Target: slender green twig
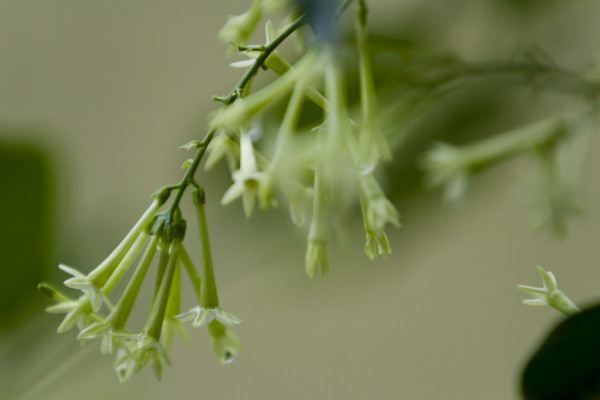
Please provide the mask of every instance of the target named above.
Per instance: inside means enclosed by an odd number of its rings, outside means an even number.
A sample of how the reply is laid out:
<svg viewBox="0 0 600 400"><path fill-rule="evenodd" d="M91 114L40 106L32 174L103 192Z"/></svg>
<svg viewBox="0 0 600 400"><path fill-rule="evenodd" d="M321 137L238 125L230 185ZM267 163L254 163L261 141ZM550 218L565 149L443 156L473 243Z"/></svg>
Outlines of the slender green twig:
<svg viewBox="0 0 600 400"><path fill-rule="evenodd" d="M307 14L305 13L299 17L294 21L270 43L262 48L262 51L260 55L246 72L231 92L225 97L214 97L214 100L221 101L227 105L231 104L240 97L244 89L251 79L264 64L270 55L284 40L301 26L307 22Z"/></svg>
<svg viewBox="0 0 600 400"><path fill-rule="evenodd" d="M226 97L214 98L223 102L227 107L240 97L243 91L252 78L264 64L272 52L288 37L301 26L307 22L306 14L303 14L294 21L270 43L262 50L261 54L250 68L246 72L230 93ZM217 131L217 128L211 127L202 141L197 144L197 151L182 180L175 185L168 188L172 190L177 189L175 197L167 213L165 224L167 225L171 224L172 220L187 187L193 182L195 173L205 153L207 148Z"/></svg>
<svg viewBox="0 0 600 400"><path fill-rule="evenodd" d="M221 97L214 96L213 99L223 102L225 106L229 106L239 98L250 81L257 73L260 68L264 67L266 61L273 51L277 49L281 43L300 27L308 22L308 14L304 13L289 25L267 45L260 48L261 53L249 69L245 73L233 89L227 96ZM171 224L175 213L186 189L193 182L193 178L209 144L217 131L216 127L211 127L202 141L197 144L198 149L186 173L182 179L178 184L167 188L172 190L177 189L176 195L167 213L165 224L167 225ZM339 17L343 12L354 0L345 0L336 11L336 17Z"/></svg>

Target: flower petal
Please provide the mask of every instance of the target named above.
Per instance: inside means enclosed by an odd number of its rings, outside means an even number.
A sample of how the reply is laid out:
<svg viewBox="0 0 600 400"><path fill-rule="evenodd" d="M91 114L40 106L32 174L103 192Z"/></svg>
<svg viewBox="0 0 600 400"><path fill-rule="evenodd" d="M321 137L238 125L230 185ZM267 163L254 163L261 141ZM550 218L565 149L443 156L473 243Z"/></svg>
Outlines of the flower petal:
<svg viewBox="0 0 600 400"><path fill-rule="evenodd" d="M191 309L186 312L176 315L173 318L177 319L184 322L187 321L193 320L197 317L201 310L201 308L200 307L196 307Z"/></svg>
<svg viewBox="0 0 600 400"><path fill-rule="evenodd" d="M212 322L215 318L216 314L213 309L211 309L201 308L201 310L198 314L192 325L197 328L200 327L207 325Z"/></svg>
<svg viewBox="0 0 600 400"><path fill-rule="evenodd" d="M60 264L59 263L58 268L67 273L75 277L85 277L86 275L75 269L64 264Z"/></svg>
<svg viewBox="0 0 600 400"><path fill-rule="evenodd" d="M242 320L234 315L220 308L216 310L216 316L215 318L224 325L229 326L231 326L242 323Z"/></svg>

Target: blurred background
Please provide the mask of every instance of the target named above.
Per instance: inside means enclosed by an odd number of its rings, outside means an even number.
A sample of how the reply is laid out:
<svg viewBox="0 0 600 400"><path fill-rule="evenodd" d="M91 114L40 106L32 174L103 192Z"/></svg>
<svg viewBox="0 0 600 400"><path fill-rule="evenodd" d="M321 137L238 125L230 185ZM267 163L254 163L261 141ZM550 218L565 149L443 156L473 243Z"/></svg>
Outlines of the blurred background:
<svg viewBox="0 0 600 400"><path fill-rule="evenodd" d="M228 15L244 12L250 3L231 0L175 1L140 0L84 2L69 0L22 1L0 0L0 206L2 210L0 302L0 399L228 399L236 397L251 399L505 399L518 398L519 373L548 330L563 318L553 309L523 307L516 284L540 285L536 264L556 273L560 286L579 306L598 302L600 276L597 232L600 228L600 190L594 177L600 168L600 145L593 139L575 199L585 212L570 221L568 234L562 238L545 231L533 233L526 223L535 197L536 175L532 161L521 157L486 171L475 179L468 205L458 210L444 206L439 192L423 191L416 171L401 156L384 171L388 189L403 218L403 230L389 232L393 256L372 263L364 256L361 214L349 215L339 236L330 244L331 270L329 278L310 281L304 276L304 236L291 225L285 209L257 214L246 221L240 203L224 208L218 202L230 182L225 166L200 176L208 195L208 218L222 306L245 319L237 331L245 350L233 365L219 366L205 332L190 329L191 346L175 343L161 383L146 368L128 384L120 384L112 368L113 358L100 355L96 343L80 348L73 331L58 336L55 331L62 317L43 313L49 302L34 290L40 279L60 283L67 277L55 267L61 262L89 272L113 249L149 203L149 193L181 179L180 164L188 157L176 147L202 136L207 114L217 108L210 96L227 94L242 72L228 67L224 44L215 37ZM533 50L576 72L589 71L597 60L600 6L597 1L475 0L371 0L371 32L380 39L403 41L424 54L450 55L472 63L516 59ZM539 93L513 86L475 90L433 106L412 128L426 137L471 137L501 131L571 107L574 101L562 92ZM391 65L384 56L377 65Z"/></svg>

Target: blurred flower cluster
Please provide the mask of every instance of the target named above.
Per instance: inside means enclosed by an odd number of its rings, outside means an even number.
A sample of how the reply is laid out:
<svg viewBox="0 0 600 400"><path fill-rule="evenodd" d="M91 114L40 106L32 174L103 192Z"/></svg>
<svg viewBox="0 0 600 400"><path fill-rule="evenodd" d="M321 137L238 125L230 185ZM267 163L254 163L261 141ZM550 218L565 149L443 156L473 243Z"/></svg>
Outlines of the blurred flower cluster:
<svg viewBox="0 0 600 400"><path fill-rule="evenodd" d="M443 187L445 200L450 204L461 205L465 203L467 197L471 179L474 174L506 159L521 155L532 155L539 169L540 180L538 205L531 217L531 224L535 229L547 224L560 234L565 234L567 218L579 211L571 196L579 175L581 164L584 159L590 134L593 126L593 109L583 107L570 112L558 114L476 142L460 147L444 143L436 143L422 158L422 166L426 173L426 184L431 187Z"/></svg>
<svg viewBox="0 0 600 400"><path fill-rule="evenodd" d="M222 158L226 158L232 175L233 184L222 198L222 204L228 204L241 197L246 215L251 216L256 202L263 210L278 205L281 198L288 204L293 222L300 227L309 219L305 264L306 272L311 279L318 270L327 275L329 262L327 249L330 215L339 207L343 209L359 201L362 209L365 233L365 253L372 259L390 254L391 250L385 229L388 224L400 228L400 216L393 204L387 199L375 176L376 169L381 162L391 158L390 150L381 129L366 31L366 3L357 0L355 29L356 43L354 54L346 54L335 41L321 38L292 65L277 51L273 51L263 64L281 77L263 88L243 97L214 115L212 125L218 132L208 148L209 167ZM236 49L249 60L232 63L234 67L251 68L256 60L279 34L269 20L265 27L265 44L246 45L247 34L237 38L231 34L229 25L239 20L233 18L224 31L231 42L243 39ZM275 129L267 123L270 108L282 102L288 103ZM359 112L348 105L346 89L350 86L359 86ZM359 65L358 82L349 82L348 64ZM248 22L253 8L244 15ZM255 1L252 7L256 7L264 2ZM349 64L348 57L355 57Z"/></svg>

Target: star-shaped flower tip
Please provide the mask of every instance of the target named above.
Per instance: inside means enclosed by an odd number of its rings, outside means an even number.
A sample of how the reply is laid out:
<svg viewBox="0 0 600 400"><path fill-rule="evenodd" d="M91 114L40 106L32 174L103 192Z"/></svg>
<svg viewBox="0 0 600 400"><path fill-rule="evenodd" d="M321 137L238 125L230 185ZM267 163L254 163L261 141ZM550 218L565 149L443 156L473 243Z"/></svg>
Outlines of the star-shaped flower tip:
<svg viewBox="0 0 600 400"><path fill-rule="evenodd" d="M543 287L534 287L522 285L518 285L517 288L533 298L523 300L524 304L532 306L539 306L548 305L565 314L570 315L580 312L579 308L561 291L557 287L557 280L553 273L549 271L545 271L542 267L538 266L538 270L542 278L543 283Z"/></svg>
<svg viewBox="0 0 600 400"><path fill-rule="evenodd" d="M99 311L103 301L107 302L107 300L99 288L95 286L93 282L85 275L79 271L73 268L63 264L59 264L59 269L73 276L73 278L70 278L64 281L64 285L71 288L80 290L87 294L92 307L93 312L97 313Z"/></svg>
<svg viewBox="0 0 600 400"><path fill-rule="evenodd" d="M85 295L77 300L62 301L52 306L46 307L46 312L51 313L64 313L66 314L63 320L57 329L57 333L64 333L76 325L80 331L94 322L101 321L101 317L93 313L90 304L88 296Z"/></svg>
<svg viewBox="0 0 600 400"><path fill-rule="evenodd" d="M192 326L199 327L207 325L216 320L226 326L231 326L236 325L242 322L241 319L226 311L218 307L214 308L206 308L198 306L184 313L178 315L173 317L182 321L189 321L193 319Z"/></svg>
<svg viewBox="0 0 600 400"><path fill-rule="evenodd" d="M138 334L130 337L126 343L121 343L117 352L117 356L114 368L120 381L124 382L128 380L135 374L140 371L147 362L150 361L157 379L160 380L162 376L163 364L172 365L167 352L164 348L157 340L146 334Z"/></svg>
<svg viewBox="0 0 600 400"><path fill-rule="evenodd" d="M257 165L251 138L249 133L243 132L240 137L240 169L233 172L232 177L234 182L224 195L221 201L223 205L229 204L239 197L242 196L245 214L247 217L251 216L257 194L260 179L264 173L259 171Z"/></svg>

